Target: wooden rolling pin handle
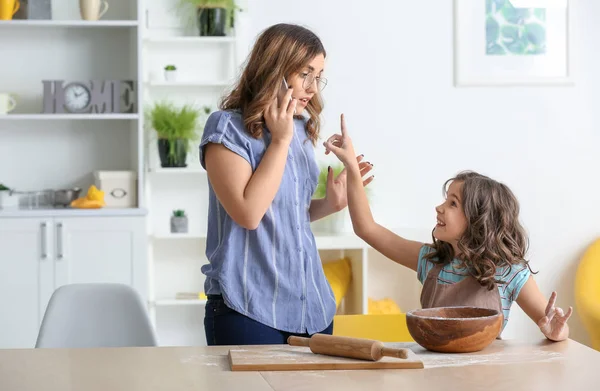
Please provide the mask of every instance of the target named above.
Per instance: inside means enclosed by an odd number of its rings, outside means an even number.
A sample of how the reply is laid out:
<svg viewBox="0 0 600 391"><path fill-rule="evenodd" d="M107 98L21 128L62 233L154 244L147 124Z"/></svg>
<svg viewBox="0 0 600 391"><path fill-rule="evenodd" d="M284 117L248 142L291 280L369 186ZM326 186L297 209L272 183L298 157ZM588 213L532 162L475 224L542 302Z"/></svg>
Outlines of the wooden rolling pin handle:
<svg viewBox="0 0 600 391"><path fill-rule="evenodd" d="M295 336L291 336L287 340L289 345L294 346L304 346L309 347L310 345L310 338L299 337Z"/></svg>
<svg viewBox="0 0 600 391"><path fill-rule="evenodd" d="M404 359L408 359L408 353L406 349L396 349L383 347L381 350L381 354L382 356L386 356Z"/></svg>

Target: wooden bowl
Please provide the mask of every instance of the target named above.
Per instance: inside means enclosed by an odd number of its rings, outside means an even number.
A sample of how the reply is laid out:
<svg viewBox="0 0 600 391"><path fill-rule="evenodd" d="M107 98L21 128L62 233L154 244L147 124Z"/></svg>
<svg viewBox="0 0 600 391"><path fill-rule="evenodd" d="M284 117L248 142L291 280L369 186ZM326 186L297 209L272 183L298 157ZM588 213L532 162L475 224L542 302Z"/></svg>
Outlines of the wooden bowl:
<svg viewBox="0 0 600 391"><path fill-rule="evenodd" d="M501 332L503 321L503 314L496 310L473 307L437 307L439 308L420 309L411 311L406 314L406 319L409 332L417 343L428 350L447 353L463 353L479 351L489 345Z"/></svg>

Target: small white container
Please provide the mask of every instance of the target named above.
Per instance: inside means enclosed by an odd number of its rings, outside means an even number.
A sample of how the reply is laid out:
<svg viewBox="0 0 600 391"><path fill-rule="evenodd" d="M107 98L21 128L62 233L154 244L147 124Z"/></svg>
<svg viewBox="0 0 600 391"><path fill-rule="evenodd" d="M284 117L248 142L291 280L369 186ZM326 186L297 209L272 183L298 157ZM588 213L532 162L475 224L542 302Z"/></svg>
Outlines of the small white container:
<svg viewBox="0 0 600 391"><path fill-rule="evenodd" d="M19 205L19 195L9 190L4 190L0 191L0 209L4 209L17 208Z"/></svg>
<svg viewBox="0 0 600 391"><path fill-rule="evenodd" d="M131 171L94 171L95 186L104 192L104 198L106 207L123 208L133 208L137 206L137 177L135 172Z"/></svg>
<svg viewBox="0 0 600 391"><path fill-rule="evenodd" d="M168 82L176 82L177 80L177 70L165 70L164 73L165 80Z"/></svg>

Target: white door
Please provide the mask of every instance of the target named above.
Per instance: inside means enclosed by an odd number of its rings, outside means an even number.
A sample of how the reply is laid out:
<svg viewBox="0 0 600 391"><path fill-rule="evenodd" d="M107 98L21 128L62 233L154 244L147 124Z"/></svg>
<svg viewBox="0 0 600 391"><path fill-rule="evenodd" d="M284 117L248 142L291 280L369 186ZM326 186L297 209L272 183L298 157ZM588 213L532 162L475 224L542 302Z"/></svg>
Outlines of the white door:
<svg viewBox="0 0 600 391"><path fill-rule="evenodd" d="M47 303L53 291L53 266L52 219L47 220L36 218L0 218L0 348L34 348L39 327Z"/></svg>
<svg viewBox="0 0 600 391"><path fill-rule="evenodd" d="M68 217L54 219L55 245L55 289L65 284L82 283L105 282L121 283L129 285L138 290L144 299L146 298L147 282L146 240L144 217Z"/></svg>

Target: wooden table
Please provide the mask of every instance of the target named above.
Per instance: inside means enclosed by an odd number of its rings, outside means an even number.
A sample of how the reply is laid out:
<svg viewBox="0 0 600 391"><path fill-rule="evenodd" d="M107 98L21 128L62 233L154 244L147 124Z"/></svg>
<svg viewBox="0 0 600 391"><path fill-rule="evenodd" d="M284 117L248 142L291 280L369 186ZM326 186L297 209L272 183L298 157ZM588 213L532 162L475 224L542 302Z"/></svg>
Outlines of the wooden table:
<svg viewBox="0 0 600 391"><path fill-rule="evenodd" d="M227 356L228 350L235 347L179 347L92 349L44 349L0 350L0 391L139 391L166 390L172 391L227 390L259 391L276 390L395 390L436 390L537 391L600 390L600 353L571 340L553 344L544 340L531 343L515 341L496 341L482 352L460 355L431 353L414 344L385 344L394 347L409 347L422 358L426 369L338 371L252 372L231 372Z"/></svg>

